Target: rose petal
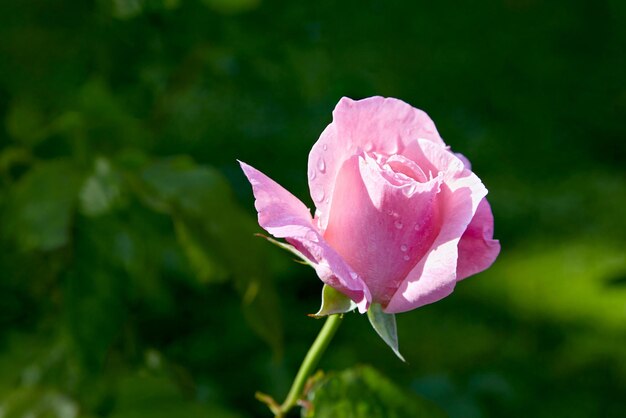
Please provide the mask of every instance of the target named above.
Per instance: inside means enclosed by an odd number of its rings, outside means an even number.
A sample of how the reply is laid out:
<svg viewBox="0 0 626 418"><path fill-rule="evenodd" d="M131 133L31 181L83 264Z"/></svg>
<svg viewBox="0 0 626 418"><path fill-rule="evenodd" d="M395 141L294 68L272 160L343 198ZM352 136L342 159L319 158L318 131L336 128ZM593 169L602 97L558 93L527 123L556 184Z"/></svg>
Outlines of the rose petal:
<svg viewBox="0 0 626 418"><path fill-rule="evenodd" d="M483 198L478 207L476 213L472 219L461 239L458 246L459 252L457 267L457 281L458 281L480 272L490 267L497 257L500 251L500 245L499 241L493 239L493 228L494 222L492 212L489 204L486 198Z"/></svg>
<svg viewBox="0 0 626 418"><path fill-rule="evenodd" d="M372 300L385 305L396 291L397 287L430 247L439 230L439 220L435 212L437 195L442 179L438 177L428 182L399 185L390 182L376 161L366 156L354 157L345 163L337 178L334 200L327 229L323 235L326 240L364 280L372 293Z"/></svg>
<svg viewBox="0 0 626 418"><path fill-rule="evenodd" d="M478 177L463 167L463 162L450 152L430 142L420 140L419 144L423 151L423 155L434 168L445 174L445 180L438 198L442 223L440 232L427 254L406 277L385 308L385 312L396 313L407 311L440 300L451 293L456 283L456 276L459 241L477 210L478 205L488 192Z"/></svg>
<svg viewBox="0 0 626 418"><path fill-rule="evenodd" d="M243 162L239 162L244 173L252 185L259 224L269 233L278 238L286 238L301 248L307 249L303 253L309 258L322 281L345 294L357 303L360 312L364 312L368 309L371 298L369 290L363 281L324 239L314 227L310 212L303 203L277 183L259 171Z"/></svg>
<svg viewBox="0 0 626 418"><path fill-rule="evenodd" d="M373 97L357 101L344 97L339 102L333 112L333 121L323 132L309 154L308 167L309 184L311 195L319 211L320 225L322 231L327 227L330 207L332 203L336 179L345 161L354 155L359 155L363 151L372 151L387 155L402 153L403 149L418 138L424 138L436 144L445 145L438 133L434 124L425 112L415 108L400 100L391 98Z"/></svg>
<svg viewBox="0 0 626 418"><path fill-rule="evenodd" d="M463 162L466 169L471 170L471 163L463 154L459 153L455 153L456 156Z"/></svg>
<svg viewBox="0 0 626 418"><path fill-rule="evenodd" d="M447 147L422 138L419 138L406 146L404 153L406 157L417 163L424 172L431 177L433 177L441 173L445 176L445 181L451 181L459 176L457 175L465 170L464 162L453 153Z"/></svg>

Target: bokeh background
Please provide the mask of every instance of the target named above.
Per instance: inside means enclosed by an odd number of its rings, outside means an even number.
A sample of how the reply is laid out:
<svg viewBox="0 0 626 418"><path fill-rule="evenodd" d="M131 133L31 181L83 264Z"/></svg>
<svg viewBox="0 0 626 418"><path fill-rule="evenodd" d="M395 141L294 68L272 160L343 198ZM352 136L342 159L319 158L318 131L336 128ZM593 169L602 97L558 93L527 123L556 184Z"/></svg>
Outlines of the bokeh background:
<svg viewBox="0 0 626 418"><path fill-rule="evenodd" d="M451 417L624 417L626 407L626 3L618 0L505 0L441 2L361 1L280 2L271 0L119 0L0 1L0 417L231 417L268 416L267 409L252 398L256 389L282 398L321 322L305 316L318 308L321 285L313 271L253 234L258 231L250 188L235 162L238 158L263 170L312 207L306 180L306 158L340 97L394 96L428 112L452 150L466 154L489 190L502 252L492 269L459 284L452 297L398 317L400 347L409 364L400 363L359 314L349 314L320 366L329 372L369 363L401 389L437 403Z"/></svg>

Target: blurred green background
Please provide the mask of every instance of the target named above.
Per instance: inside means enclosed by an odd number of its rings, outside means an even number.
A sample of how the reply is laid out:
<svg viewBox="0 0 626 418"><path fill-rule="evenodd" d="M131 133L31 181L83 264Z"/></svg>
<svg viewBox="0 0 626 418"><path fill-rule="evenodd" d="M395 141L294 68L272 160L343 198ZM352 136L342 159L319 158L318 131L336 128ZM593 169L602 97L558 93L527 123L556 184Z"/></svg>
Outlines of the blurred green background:
<svg viewBox="0 0 626 418"><path fill-rule="evenodd" d="M307 191L306 166L308 151L330 119L339 97L394 96L428 112L453 150L466 154L489 190L502 252L492 269L459 284L454 294L441 302L398 316L400 347L409 364L400 363L359 314L349 314L320 366L328 371L369 363L401 389L435 402L452 417L623 417L626 410L626 87L626 3L622 1L509 0L440 2L366 1L279 2L272 0L120 0L0 1L0 417L229 417L270 416L252 396L257 389L282 398L321 322L305 317L318 308L321 285L313 271L258 237L251 190L234 159L241 159L265 172L313 207Z"/></svg>

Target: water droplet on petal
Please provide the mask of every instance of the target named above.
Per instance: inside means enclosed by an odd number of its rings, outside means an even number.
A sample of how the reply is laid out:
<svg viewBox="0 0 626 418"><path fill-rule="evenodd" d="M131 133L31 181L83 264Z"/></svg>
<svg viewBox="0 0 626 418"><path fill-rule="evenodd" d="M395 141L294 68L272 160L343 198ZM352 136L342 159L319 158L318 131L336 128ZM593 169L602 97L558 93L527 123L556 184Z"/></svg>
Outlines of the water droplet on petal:
<svg viewBox="0 0 626 418"><path fill-rule="evenodd" d="M394 222L394 224L397 229L401 229L403 228L403 224L402 222L397 220L397 221Z"/></svg>
<svg viewBox="0 0 626 418"><path fill-rule="evenodd" d="M326 144L323 144L323 149L325 152L328 148Z"/></svg>
<svg viewBox="0 0 626 418"><path fill-rule="evenodd" d="M357 278L358 280L358 274L354 272L350 272L350 274L351 278L356 280Z"/></svg>
<svg viewBox="0 0 626 418"><path fill-rule="evenodd" d="M308 176L309 180L314 180L316 176L316 174L315 170L311 169L312 170L309 170Z"/></svg>
<svg viewBox="0 0 626 418"><path fill-rule="evenodd" d="M419 223L418 225L417 223L414 228L415 231L419 231L420 227Z"/></svg>
<svg viewBox="0 0 626 418"><path fill-rule="evenodd" d="M410 259L409 255L404 255L403 259L406 261L409 261Z"/></svg>
<svg viewBox="0 0 626 418"><path fill-rule="evenodd" d="M321 158L320 158L317 163L317 167L320 172L324 173L326 169L326 165L324 160Z"/></svg>
<svg viewBox="0 0 626 418"><path fill-rule="evenodd" d="M314 196L313 196L315 201L319 202L323 201L324 197L325 197L325 193L323 189L318 189L313 192Z"/></svg>
<svg viewBox="0 0 626 418"><path fill-rule="evenodd" d="M307 231L305 235L305 239L307 239L311 241L317 242L318 241L316 233L312 231Z"/></svg>
<svg viewBox="0 0 626 418"><path fill-rule="evenodd" d="M409 248L405 245L401 245L401 247L400 248L402 252L406 252L408 249Z"/></svg>

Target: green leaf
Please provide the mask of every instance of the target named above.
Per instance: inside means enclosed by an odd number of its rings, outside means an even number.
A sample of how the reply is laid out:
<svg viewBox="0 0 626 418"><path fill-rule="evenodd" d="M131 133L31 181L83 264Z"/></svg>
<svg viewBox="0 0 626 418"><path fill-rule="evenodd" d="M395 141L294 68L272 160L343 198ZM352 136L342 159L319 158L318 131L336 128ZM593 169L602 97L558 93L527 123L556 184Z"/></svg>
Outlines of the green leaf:
<svg viewBox="0 0 626 418"><path fill-rule="evenodd" d="M4 396L0 406L0 416L5 417L14 417L55 418L59 417L76 418L79 416L79 405L72 399L54 389L46 389L34 387L22 387L9 392Z"/></svg>
<svg viewBox="0 0 626 418"><path fill-rule="evenodd" d="M29 165L32 161L32 157L30 153L26 148L18 147L5 147L0 154L0 173L8 177L10 171L14 166L25 165Z"/></svg>
<svg viewBox="0 0 626 418"><path fill-rule="evenodd" d="M17 141L29 146L35 145L45 137L46 133L46 122L45 117L35 102L27 100L17 100L12 103L6 118L6 127L10 136Z"/></svg>
<svg viewBox="0 0 626 418"><path fill-rule="evenodd" d="M82 174L71 162L64 160L57 160L39 164L21 178L11 191L12 195L7 213L2 220L9 236L13 237L21 248L25 250L54 250L67 244L69 240L69 229L77 200L78 190L82 181Z"/></svg>
<svg viewBox="0 0 626 418"><path fill-rule="evenodd" d="M150 164L140 173L143 184L142 198L152 207L171 216L176 226L178 240L198 278L199 282L220 281L230 277L242 298L242 308L249 325L278 352L282 349L282 323L279 311L278 294L273 285L271 254L267 245L253 237L258 230L257 222L237 204L234 198L229 184L220 172L210 167L196 164L189 157L175 157Z"/></svg>
<svg viewBox="0 0 626 418"><path fill-rule="evenodd" d="M111 210L120 198L121 190L121 179L118 173L113 170L109 161L104 158L97 158L94 165L94 171L85 181L80 192L80 208L82 213L88 216L99 216Z"/></svg>
<svg viewBox="0 0 626 418"><path fill-rule="evenodd" d="M260 0L202 0L202 2L212 9L220 13L227 14L235 14L244 12L252 10L256 8L260 4Z"/></svg>
<svg viewBox="0 0 626 418"><path fill-rule="evenodd" d="M145 417L162 418L180 417L187 418L197 417L202 418L206 417L223 418L237 418L241 416L220 406L210 403L202 403L186 398L174 381L164 376L154 376L147 374L126 376L119 382L115 408L110 416L112 418L141 418Z"/></svg>
<svg viewBox="0 0 626 418"><path fill-rule="evenodd" d="M177 238L190 264L198 279L203 283L216 282L221 282L226 280L229 272L224 265L215 259L214 255L203 247L201 234L199 235L197 230L189 227L183 220L175 219L174 224Z"/></svg>
<svg viewBox="0 0 626 418"><path fill-rule="evenodd" d="M354 310L357 306L356 303L342 293L332 287L325 284L322 291L322 303L320 308L317 313L309 315L317 318L329 315L344 313Z"/></svg>
<svg viewBox="0 0 626 418"><path fill-rule="evenodd" d="M387 314L383 312L381 305L377 303L373 303L370 307L367 313L368 318L372 326L377 333L402 361L405 361L398 348L398 340L396 323L394 314Z"/></svg>
<svg viewBox="0 0 626 418"><path fill-rule="evenodd" d="M307 394L307 402L302 414L303 418L333 418L337 417L354 418L442 418L446 416L437 406L415 394L405 391L397 386L370 366L361 366L338 373L330 374L317 382Z"/></svg>
<svg viewBox="0 0 626 418"><path fill-rule="evenodd" d="M64 298L65 322L74 344L73 348L81 362L87 370L94 371L99 370L105 362L107 354L120 334L126 315L126 310L123 303L124 285L124 277L116 271L107 271L102 268L94 269L88 263L94 259L81 252L86 261L80 261L70 270L65 278Z"/></svg>
<svg viewBox="0 0 626 418"><path fill-rule="evenodd" d="M145 126L138 119L133 116L133 112L128 110L126 101L114 93L103 78L94 77L83 84L78 93L78 100L76 112L72 111L63 114L56 122L56 129L73 138L78 146L92 145L99 148L104 144L107 144L107 149L121 149L133 146L142 146L150 137Z"/></svg>
<svg viewBox="0 0 626 418"><path fill-rule="evenodd" d="M142 13L144 5L144 1L140 0L112 0L112 11L115 18L122 19L130 19L139 15Z"/></svg>

